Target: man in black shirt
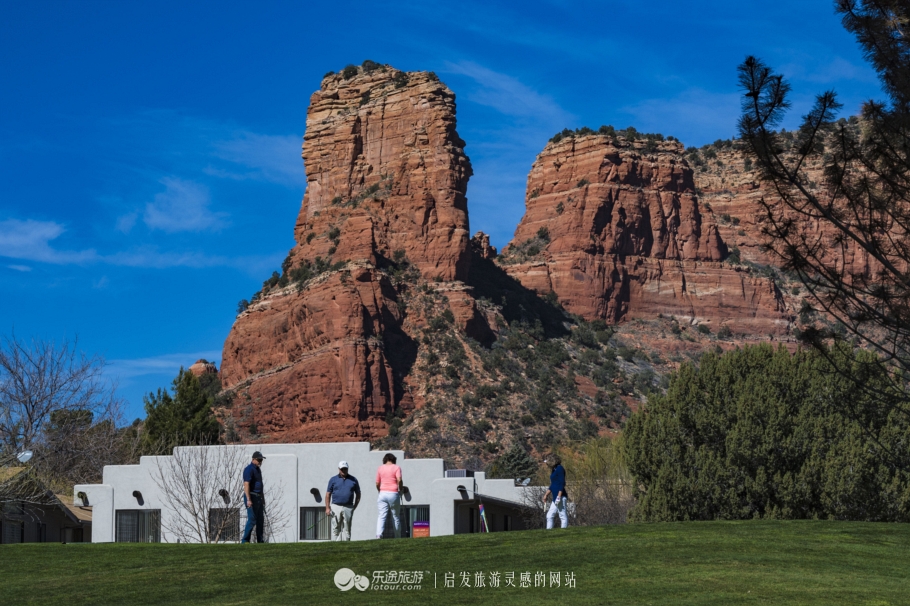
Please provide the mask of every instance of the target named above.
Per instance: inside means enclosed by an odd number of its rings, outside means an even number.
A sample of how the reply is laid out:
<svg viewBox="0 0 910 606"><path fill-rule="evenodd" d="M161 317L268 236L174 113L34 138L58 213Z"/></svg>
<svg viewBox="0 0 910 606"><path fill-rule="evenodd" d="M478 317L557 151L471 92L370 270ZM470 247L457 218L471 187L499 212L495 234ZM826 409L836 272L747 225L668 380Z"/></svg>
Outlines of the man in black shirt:
<svg viewBox="0 0 910 606"><path fill-rule="evenodd" d="M244 497L247 510L247 523L243 535L241 543L249 543L254 525L256 529L256 538L258 543L263 543L264 519L263 480L260 466L265 458L260 451L253 452L251 463L244 469L243 478Z"/></svg>

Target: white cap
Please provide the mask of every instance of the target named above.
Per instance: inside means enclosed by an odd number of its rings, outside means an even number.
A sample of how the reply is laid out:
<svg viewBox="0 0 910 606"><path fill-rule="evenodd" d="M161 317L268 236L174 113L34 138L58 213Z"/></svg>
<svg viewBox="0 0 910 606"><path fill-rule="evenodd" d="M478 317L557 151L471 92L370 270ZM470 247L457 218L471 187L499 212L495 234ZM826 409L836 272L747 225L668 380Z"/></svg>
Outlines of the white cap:
<svg viewBox="0 0 910 606"><path fill-rule="evenodd" d="M345 469L349 467L348 462L343 460L339 462L338 467L340 469Z"/></svg>

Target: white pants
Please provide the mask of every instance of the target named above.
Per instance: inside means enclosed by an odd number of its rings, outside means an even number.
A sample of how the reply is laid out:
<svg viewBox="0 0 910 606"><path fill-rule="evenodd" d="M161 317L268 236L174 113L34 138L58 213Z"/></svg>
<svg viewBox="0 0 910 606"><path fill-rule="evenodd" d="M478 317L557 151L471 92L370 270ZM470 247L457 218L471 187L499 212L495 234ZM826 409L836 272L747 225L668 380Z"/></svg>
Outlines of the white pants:
<svg viewBox="0 0 910 606"><path fill-rule="evenodd" d="M387 517L390 511L395 530L395 538L400 538L401 533L399 512L400 508L400 496L398 492L380 491L377 504L378 508L378 516L376 537L381 538L384 530Z"/></svg>
<svg viewBox="0 0 910 606"><path fill-rule="evenodd" d="M546 515L546 528L551 530L554 526L555 517L558 515L560 519L562 528L567 528L568 524L568 517L566 507L567 497L562 497L556 501L555 497Z"/></svg>
<svg viewBox="0 0 910 606"><path fill-rule="evenodd" d="M332 530L332 541L351 541L351 528L353 511L352 507L345 506L331 503L331 511L333 515L331 524Z"/></svg>

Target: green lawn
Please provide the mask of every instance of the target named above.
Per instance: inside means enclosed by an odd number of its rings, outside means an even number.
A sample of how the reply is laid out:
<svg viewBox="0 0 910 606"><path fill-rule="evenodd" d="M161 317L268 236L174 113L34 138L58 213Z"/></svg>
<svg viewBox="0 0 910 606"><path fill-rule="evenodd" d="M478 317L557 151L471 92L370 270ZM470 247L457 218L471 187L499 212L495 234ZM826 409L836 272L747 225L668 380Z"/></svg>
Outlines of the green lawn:
<svg viewBox="0 0 910 606"><path fill-rule="evenodd" d="M389 541L373 541L339 544L238 545L34 544L0 546L0 604L290 604L317 603L402 604L406 603L503 604L563 603L574 604L910 604L910 525L859 523L761 521L630 525ZM374 570L424 571L422 589L409 591L339 590L332 579L340 567L371 577ZM488 586L491 572L500 572L500 586L509 572L515 572L515 585L519 585L522 571L531 573L531 588L473 587L479 570ZM549 587L549 572L560 572L561 588ZM538 570L547 574L547 587L533 587ZM576 588L565 588L565 572L574 573ZM445 573L455 574L455 588L444 587ZM462 572L470 572L470 588L460 587Z"/></svg>

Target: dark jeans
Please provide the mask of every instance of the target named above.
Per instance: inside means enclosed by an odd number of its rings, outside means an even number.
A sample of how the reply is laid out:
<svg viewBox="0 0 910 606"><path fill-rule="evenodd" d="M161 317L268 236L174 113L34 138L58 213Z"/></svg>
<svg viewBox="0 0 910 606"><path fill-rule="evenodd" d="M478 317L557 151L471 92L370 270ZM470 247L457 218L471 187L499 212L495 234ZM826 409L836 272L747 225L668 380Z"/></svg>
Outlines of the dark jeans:
<svg viewBox="0 0 910 606"><path fill-rule="evenodd" d="M256 539L258 543L263 543L264 517L264 502L261 494L251 493L252 501L252 506L247 508L247 521L241 543L248 543L250 540L254 525L256 530Z"/></svg>

